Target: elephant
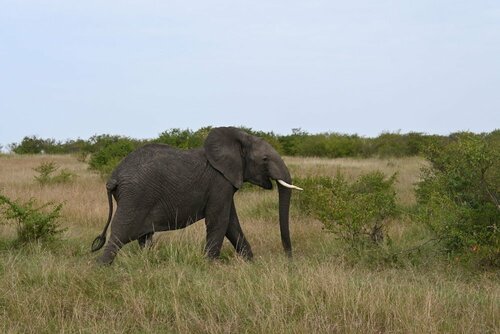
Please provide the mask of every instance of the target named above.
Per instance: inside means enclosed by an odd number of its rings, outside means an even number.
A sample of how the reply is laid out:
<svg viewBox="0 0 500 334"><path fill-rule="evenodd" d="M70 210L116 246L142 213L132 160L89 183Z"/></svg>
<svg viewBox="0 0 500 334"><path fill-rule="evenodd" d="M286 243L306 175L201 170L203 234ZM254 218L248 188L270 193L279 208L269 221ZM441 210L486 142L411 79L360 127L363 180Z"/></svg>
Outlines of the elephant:
<svg viewBox="0 0 500 334"><path fill-rule="evenodd" d="M212 260L219 257L224 238L227 237L239 255L246 259L253 259L253 253L250 245L243 233L236 210L233 196L242 186L243 182L249 182L265 189L273 189L272 179L276 181L279 197L279 223L282 243L285 253L291 258L292 250L289 229L289 210L292 189L303 190L293 184L287 167L278 152L267 142L240 129L232 127L218 127L210 130L202 148L183 150L159 143L148 144L137 149L124 158L113 171L106 185L109 207L109 216L103 231L93 242L91 251L97 251L107 244L98 262L102 264L111 264L120 249L126 244L135 240L144 248L151 243L154 232L182 229L204 218L206 227L205 255ZM106 244L106 232L111 222L112 226L109 239ZM113 216L113 196L117 204L117 209Z"/></svg>

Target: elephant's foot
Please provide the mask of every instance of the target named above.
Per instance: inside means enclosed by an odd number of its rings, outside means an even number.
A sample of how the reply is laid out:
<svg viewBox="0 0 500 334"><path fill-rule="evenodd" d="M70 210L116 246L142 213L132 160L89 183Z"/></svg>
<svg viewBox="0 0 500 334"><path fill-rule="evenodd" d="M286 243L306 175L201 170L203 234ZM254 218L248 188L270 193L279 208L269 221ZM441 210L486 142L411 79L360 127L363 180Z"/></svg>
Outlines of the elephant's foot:
<svg viewBox="0 0 500 334"><path fill-rule="evenodd" d="M152 246L153 238L153 232L146 234L138 238L137 240L139 244L139 245L142 249L146 248L150 248Z"/></svg>
<svg viewBox="0 0 500 334"><path fill-rule="evenodd" d="M125 243L117 240L118 239L112 237L108 243L107 244L102 255L102 256L97 259L97 263L101 265L111 265L120 249L122 248Z"/></svg>
<svg viewBox="0 0 500 334"><path fill-rule="evenodd" d="M110 266L112 263L114 259L114 256L113 258L109 258L109 257L102 255L104 256L99 257L96 261L97 265L102 266Z"/></svg>
<svg viewBox="0 0 500 334"><path fill-rule="evenodd" d="M211 260L215 260L219 259L220 255L220 249L216 249L210 248L212 249L206 248L205 250L205 254L208 259Z"/></svg>
<svg viewBox="0 0 500 334"><path fill-rule="evenodd" d="M243 250L239 252L239 255L244 259L248 261L254 260L253 259L254 256L252 251L250 250Z"/></svg>

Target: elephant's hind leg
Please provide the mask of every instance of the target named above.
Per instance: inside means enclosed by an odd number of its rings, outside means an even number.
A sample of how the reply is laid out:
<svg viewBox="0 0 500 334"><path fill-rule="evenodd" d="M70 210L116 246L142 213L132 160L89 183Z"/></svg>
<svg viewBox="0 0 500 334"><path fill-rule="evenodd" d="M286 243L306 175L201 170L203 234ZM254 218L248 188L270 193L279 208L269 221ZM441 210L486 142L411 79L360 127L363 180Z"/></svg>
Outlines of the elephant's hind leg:
<svg viewBox="0 0 500 334"><path fill-rule="evenodd" d="M98 263L105 265L110 265L114 260L114 259L119 251L125 244L129 242L129 240L122 238L120 238L115 235L111 234L110 239L107 243L105 247L104 251L102 255L98 260Z"/></svg>
<svg viewBox="0 0 500 334"><path fill-rule="evenodd" d="M123 246L131 241L138 239L141 234L139 229L144 216L145 215L140 212L129 213L119 207L118 208L113 218L111 226L111 231L109 240L106 245L103 253L98 262L102 264L111 264L119 251Z"/></svg>

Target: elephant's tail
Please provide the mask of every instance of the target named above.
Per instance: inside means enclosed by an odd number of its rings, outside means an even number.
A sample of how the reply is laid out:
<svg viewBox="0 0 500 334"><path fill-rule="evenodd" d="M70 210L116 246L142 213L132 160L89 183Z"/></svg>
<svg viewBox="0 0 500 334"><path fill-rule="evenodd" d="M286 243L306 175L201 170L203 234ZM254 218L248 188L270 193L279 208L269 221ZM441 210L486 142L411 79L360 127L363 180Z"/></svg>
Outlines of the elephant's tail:
<svg viewBox="0 0 500 334"><path fill-rule="evenodd" d="M108 199L109 209L108 219L103 231L100 235L95 238L93 242L91 247L91 251L94 252L102 248L104 245L106 241L106 236L107 230L110 224L113 213L113 201L112 196L113 192L116 188L117 184L115 180L111 178L111 180L107 182L106 186Z"/></svg>

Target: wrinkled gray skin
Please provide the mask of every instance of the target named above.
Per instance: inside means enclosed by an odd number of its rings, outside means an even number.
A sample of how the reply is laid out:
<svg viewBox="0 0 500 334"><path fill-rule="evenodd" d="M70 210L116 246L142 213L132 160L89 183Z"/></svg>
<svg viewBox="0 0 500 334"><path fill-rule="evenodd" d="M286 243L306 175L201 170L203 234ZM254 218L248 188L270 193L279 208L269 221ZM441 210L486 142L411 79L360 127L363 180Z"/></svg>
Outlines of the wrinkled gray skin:
<svg viewBox="0 0 500 334"><path fill-rule="evenodd" d="M288 169L279 155L267 142L236 128L213 128L208 135L203 148L188 150L181 150L160 144L149 144L129 154L116 168L107 183L111 220L113 195L118 205L112 220L112 228L110 238L99 261L104 264L111 264L121 247L131 241L137 240L142 247L151 243L153 232L181 229L205 217L206 227L206 240L205 253L211 259L219 256L224 237L228 238L238 253L245 258L251 259L253 255L251 248L242 231L233 200L234 193L242 186L243 182L249 182L266 189L272 189L271 181L280 179L291 184L291 179ZM279 215L282 244L287 255L291 257L291 244L289 232L289 210L291 193L290 189L277 184L279 193ZM92 249L96 250L101 248L105 240L106 230L109 224L109 220L102 234L102 244Z"/></svg>

